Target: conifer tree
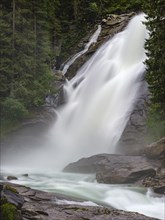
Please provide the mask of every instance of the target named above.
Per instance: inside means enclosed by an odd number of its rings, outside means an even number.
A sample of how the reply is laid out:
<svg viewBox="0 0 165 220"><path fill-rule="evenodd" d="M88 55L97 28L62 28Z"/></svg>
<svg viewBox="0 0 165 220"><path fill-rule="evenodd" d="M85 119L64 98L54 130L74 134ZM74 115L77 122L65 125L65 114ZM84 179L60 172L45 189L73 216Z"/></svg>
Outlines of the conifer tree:
<svg viewBox="0 0 165 220"><path fill-rule="evenodd" d="M158 108L159 111L164 118L165 116L165 88L164 90L165 82L165 45L164 41L165 37L165 4L164 0L147 0L144 5L145 7L145 11L147 15L147 20L146 24L150 33L150 36L146 43L147 54L148 58L146 62L147 66L147 73L146 77L149 83L150 90L152 94L152 99L153 103L155 103Z"/></svg>
<svg viewBox="0 0 165 220"><path fill-rule="evenodd" d="M31 19L32 15L31 7L31 3L29 1L23 0L16 0L18 1L13 0L13 28L12 49L12 60L13 64L12 65L13 77L12 96L13 96L21 101L25 103L27 101L25 101L29 94L28 95L28 90L27 85L29 81L31 81L33 70L34 72L34 60L33 56L34 52L34 46L33 27L33 23Z"/></svg>
<svg viewBox="0 0 165 220"><path fill-rule="evenodd" d="M11 97L19 101L28 108L40 105L44 100L44 96L48 93L51 86L50 83L51 79L50 68L50 52L51 48L49 27L48 18L48 13L45 1L29 0L30 1L22 0L13 0L9 2L3 1L2 2L0 21L0 27L2 32L0 41L1 47L1 69L0 67L1 75L1 105L7 97Z"/></svg>
<svg viewBox="0 0 165 220"><path fill-rule="evenodd" d="M3 0L1 4L0 17L0 28L1 32L0 39L0 48L1 46L0 53L1 60L0 65L0 98L1 96L0 103L0 107L2 103L2 102L10 93L11 84L12 74L11 66L12 64L12 56L11 52L12 46L12 9L11 4L10 4L4 0Z"/></svg>

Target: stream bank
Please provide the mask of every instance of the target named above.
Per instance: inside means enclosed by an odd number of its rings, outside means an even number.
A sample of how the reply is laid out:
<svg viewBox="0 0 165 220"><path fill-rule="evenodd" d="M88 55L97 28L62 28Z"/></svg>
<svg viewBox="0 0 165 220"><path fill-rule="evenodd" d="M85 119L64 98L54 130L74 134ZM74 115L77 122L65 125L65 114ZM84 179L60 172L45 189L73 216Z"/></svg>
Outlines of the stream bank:
<svg viewBox="0 0 165 220"><path fill-rule="evenodd" d="M28 187L23 186L10 183L4 183L0 184L1 192L1 215L2 219L9 219L5 217L12 213L13 217L12 220L26 220L30 219L37 220L37 219L44 220L68 220L66 219L73 220L133 220L131 219L138 220L156 220L156 218L152 218L133 212L129 212L107 208L98 205L87 201L79 200L69 197L60 195L53 193L42 192L42 191L32 189ZM13 212L12 210L13 207L15 207Z"/></svg>

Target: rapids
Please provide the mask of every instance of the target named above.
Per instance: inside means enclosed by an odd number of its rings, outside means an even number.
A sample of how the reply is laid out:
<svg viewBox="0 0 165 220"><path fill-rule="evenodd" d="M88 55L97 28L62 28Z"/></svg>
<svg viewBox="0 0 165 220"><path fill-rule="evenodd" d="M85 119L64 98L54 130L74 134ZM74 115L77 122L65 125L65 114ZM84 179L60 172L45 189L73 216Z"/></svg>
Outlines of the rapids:
<svg viewBox="0 0 165 220"><path fill-rule="evenodd" d="M77 174L71 173L55 172L52 170L31 170L22 168L12 169L13 168L8 169L6 168L2 174L3 176L8 175L13 175L13 172L18 178L18 180L14 180L11 182L23 185L29 186L35 189L51 192L61 193L67 196L71 196L76 198L80 198L86 200L86 202L78 203L71 201L64 200L54 201L54 203L61 204L77 204L85 206L95 206L99 205L101 206L112 207L121 210L138 212L147 216L154 217L163 220L164 218L164 206L165 198L155 194L148 190L144 188L132 187L125 185L120 185L98 184L95 179L95 175L87 174ZM22 176L22 173L30 172L28 177Z"/></svg>

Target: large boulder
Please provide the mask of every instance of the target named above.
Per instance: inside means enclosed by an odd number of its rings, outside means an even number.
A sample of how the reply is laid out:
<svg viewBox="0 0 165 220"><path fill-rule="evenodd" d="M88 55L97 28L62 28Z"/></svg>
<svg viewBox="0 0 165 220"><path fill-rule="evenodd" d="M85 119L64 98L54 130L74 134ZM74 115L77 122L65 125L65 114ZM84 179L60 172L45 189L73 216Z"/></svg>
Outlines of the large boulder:
<svg viewBox="0 0 165 220"><path fill-rule="evenodd" d="M154 178L150 177L144 179L142 183L143 186L147 187L151 187L154 191L155 192L161 194L165 194L165 137L162 138L156 142L153 143L147 146L143 151L144 155L151 160L154 165L157 165L157 172L155 177Z"/></svg>
<svg viewBox="0 0 165 220"><path fill-rule="evenodd" d="M147 157L151 159L155 159L157 160L161 159L165 159L165 137L162 138L158 141L151 144L146 147L143 152L146 156Z"/></svg>
<svg viewBox="0 0 165 220"><path fill-rule="evenodd" d="M10 185L5 185L1 184L1 195L2 201L4 201L12 204L19 208L21 208L24 202L23 196L21 196L15 188Z"/></svg>
<svg viewBox="0 0 165 220"><path fill-rule="evenodd" d="M157 174L156 173L154 166L148 161L148 159L142 156L129 156L119 155L99 154L101 155L97 155L87 158L80 159L79 161L70 164L66 167L64 169L65 172L69 172L90 173L96 173L96 178L98 182L102 183L115 184L134 183L140 181L146 177L153 177Z"/></svg>
<svg viewBox="0 0 165 220"><path fill-rule="evenodd" d="M160 194L165 194L165 172L164 175L160 176L162 175L158 175L155 177L154 178L150 177L145 178L142 183L143 186L152 188L155 193Z"/></svg>

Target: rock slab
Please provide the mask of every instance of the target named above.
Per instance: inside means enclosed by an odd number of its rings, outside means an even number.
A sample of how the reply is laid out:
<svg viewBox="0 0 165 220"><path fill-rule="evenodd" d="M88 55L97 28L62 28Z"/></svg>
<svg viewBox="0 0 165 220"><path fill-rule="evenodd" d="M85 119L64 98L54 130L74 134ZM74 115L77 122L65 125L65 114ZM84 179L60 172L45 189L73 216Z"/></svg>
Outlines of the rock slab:
<svg viewBox="0 0 165 220"><path fill-rule="evenodd" d="M88 158L84 158L74 163L69 164L68 166L64 168L64 172L68 172L89 173L96 173L96 177L97 181L101 183L116 184L134 183L139 181L145 178L146 177L154 177L156 174L156 172L153 165L149 162L147 158L142 156L133 156L115 155L105 154L101 154L99 155L95 155Z"/></svg>

